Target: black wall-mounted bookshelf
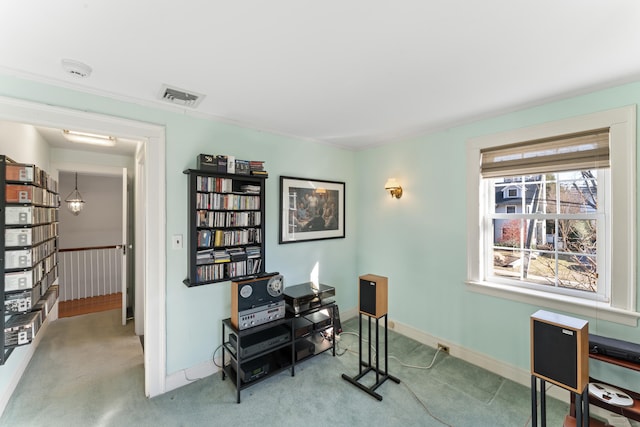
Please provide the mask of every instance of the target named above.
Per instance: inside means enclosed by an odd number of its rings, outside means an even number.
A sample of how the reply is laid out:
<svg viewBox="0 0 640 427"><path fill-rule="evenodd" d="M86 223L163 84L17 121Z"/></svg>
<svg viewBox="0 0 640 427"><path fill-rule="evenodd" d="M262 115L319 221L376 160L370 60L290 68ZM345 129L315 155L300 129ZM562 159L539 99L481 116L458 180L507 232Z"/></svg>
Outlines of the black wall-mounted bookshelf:
<svg viewBox="0 0 640 427"><path fill-rule="evenodd" d="M0 292L2 296L0 339L2 350L0 357L0 364L4 364L9 356L16 347L29 344L33 341L58 297L58 264L57 260L58 244L58 221L59 199L57 182L46 173L34 165L17 163L4 155L0 155L0 248Z"/></svg>
<svg viewBox="0 0 640 427"><path fill-rule="evenodd" d="M265 228L265 191L266 175L248 175L221 173L205 170L190 169L183 171L188 177L189 228L187 241L189 254L188 277L182 282L189 287L232 280L236 278L258 274L265 272L265 252L264 248Z"/></svg>

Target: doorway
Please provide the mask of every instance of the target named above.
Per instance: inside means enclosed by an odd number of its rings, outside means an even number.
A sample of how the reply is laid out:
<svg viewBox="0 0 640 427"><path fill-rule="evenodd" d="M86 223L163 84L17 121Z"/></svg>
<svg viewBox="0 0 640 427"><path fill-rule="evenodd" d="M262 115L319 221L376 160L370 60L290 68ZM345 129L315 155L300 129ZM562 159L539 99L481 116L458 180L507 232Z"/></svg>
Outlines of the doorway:
<svg viewBox="0 0 640 427"><path fill-rule="evenodd" d="M59 192L62 202L58 218L58 267L60 288L58 310L59 318L115 309L121 311L121 321L124 326L127 321L142 324L144 319L142 314L133 311L134 282L132 278L135 267L131 249L137 245L129 236L134 235L132 227L128 227L134 217L130 207L135 194L127 189L132 188L133 178L126 172L133 169L134 156L123 156L114 159L121 163L130 162L130 167L121 169L115 166L113 173L92 173L58 170ZM82 198L81 209L76 213L67 207L65 200L73 194Z"/></svg>
<svg viewBox="0 0 640 427"><path fill-rule="evenodd" d="M144 176L136 177L136 185L140 192L136 198L135 227L137 234L139 228L143 228L144 238L135 247L137 263L135 276L142 279L143 293L143 332L145 339L144 364L145 374L145 393L149 398L165 392L166 366L165 334L166 316L165 305L166 297L165 278L166 272L164 267L166 250L165 211L165 133L164 127L156 125L108 116L51 106L8 98L0 97L0 120L9 121L54 128L68 128L141 140L144 142L136 154L136 171L143 171Z"/></svg>

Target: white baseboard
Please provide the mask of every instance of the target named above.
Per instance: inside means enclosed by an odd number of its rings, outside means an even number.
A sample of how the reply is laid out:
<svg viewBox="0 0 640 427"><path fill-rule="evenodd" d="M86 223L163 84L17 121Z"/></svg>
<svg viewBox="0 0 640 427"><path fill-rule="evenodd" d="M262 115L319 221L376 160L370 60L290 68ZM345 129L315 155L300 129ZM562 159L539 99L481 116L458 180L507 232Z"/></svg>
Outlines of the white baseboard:
<svg viewBox="0 0 640 427"><path fill-rule="evenodd" d="M449 347L449 355L460 359L498 375L527 387L531 387L531 371L517 367L491 357L485 354L462 347L404 324L400 322L389 320L389 327L394 331L435 349L439 343L443 344ZM547 395L568 402L570 396L568 391L557 386L553 386L547 391Z"/></svg>
<svg viewBox="0 0 640 427"><path fill-rule="evenodd" d="M220 368L211 361L207 361L198 365L178 371L167 376L165 380L165 392L171 391L196 381L212 375L218 372ZM216 358L216 363L220 366L221 360Z"/></svg>

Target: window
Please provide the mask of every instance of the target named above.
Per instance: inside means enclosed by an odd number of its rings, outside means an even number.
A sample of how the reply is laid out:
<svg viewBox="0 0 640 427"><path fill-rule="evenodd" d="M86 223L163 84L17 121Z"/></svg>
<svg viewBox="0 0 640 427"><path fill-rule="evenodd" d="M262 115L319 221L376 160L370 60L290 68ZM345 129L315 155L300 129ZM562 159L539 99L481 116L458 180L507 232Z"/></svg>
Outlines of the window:
<svg viewBox="0 0 640 427"><path fill-rule="evenodd" d="M605 275L606 265L598 256L607 246L605 239L598 239L598 235L609 236L609 226L604 216L607 185L602 185L607 173L605 169L598 169L522 176L517 177L521 191L521 205L526 207L524 213L513 205L506 205L506 212L500 207L499 198L505 178L489 178L483 180L482 186L487 195L487 204L481 212L485 221L485 230L493 236L485 236L485 271L488 279L544 291L571 294L581 298L607 300Z"/></svg>
<svg viewBox="0 0 640 427"><path fill-rule="evenodd" d="M583 315L593 316L634 326L640 316L636 311L635 182L635 106L560 121L501 134L485 136L469 141L467 148L469 206L479 207L468 211L468 283L474 291Z"/></svg>

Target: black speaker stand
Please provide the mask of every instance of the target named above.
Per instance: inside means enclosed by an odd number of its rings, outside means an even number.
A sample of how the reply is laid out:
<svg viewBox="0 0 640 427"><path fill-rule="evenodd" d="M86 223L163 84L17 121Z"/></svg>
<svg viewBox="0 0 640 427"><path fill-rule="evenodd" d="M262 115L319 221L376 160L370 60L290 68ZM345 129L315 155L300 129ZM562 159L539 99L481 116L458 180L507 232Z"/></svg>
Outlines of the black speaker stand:
<svg viewBox="0 0 640 427"><path fill-rule="evenodd" d="M342 374L342 378L348 381L357 387L374 397L380 401L384 398L374 391L388 379L390 379L396 383L400 383L399 379L388 374L388 328L387 315L380 316L384 318L384 372L379 369L379 357L375 357L375 368L372 364L372 354L371 345L368 348L368 362L363 360L363 351L362 346L363 342L362 325L362 313L359 314L359 374L353 377ZM371 371L376 372L376 382L372 385L368 387L358 381ZM375 349L376 355L379 355L379 318L375 318L376 335L375 340ZM367 316L368 320L368 342L371 343L371 316Z"/></svg>
<svg viewBox="0 0 640 427"><path fill-rule="evenodd" d="M534 375L531 375L531 402L532 418L531 427L538 427L538 411L537 388L538 380L540 383L540 411L541 427L546 427L546 393L545 380ZM575 396L576 427L588 427L590 423L589 407L588 390L588 386L584 388L583 393L577 393L571 390L566 389L571 392Z"/></svg>

